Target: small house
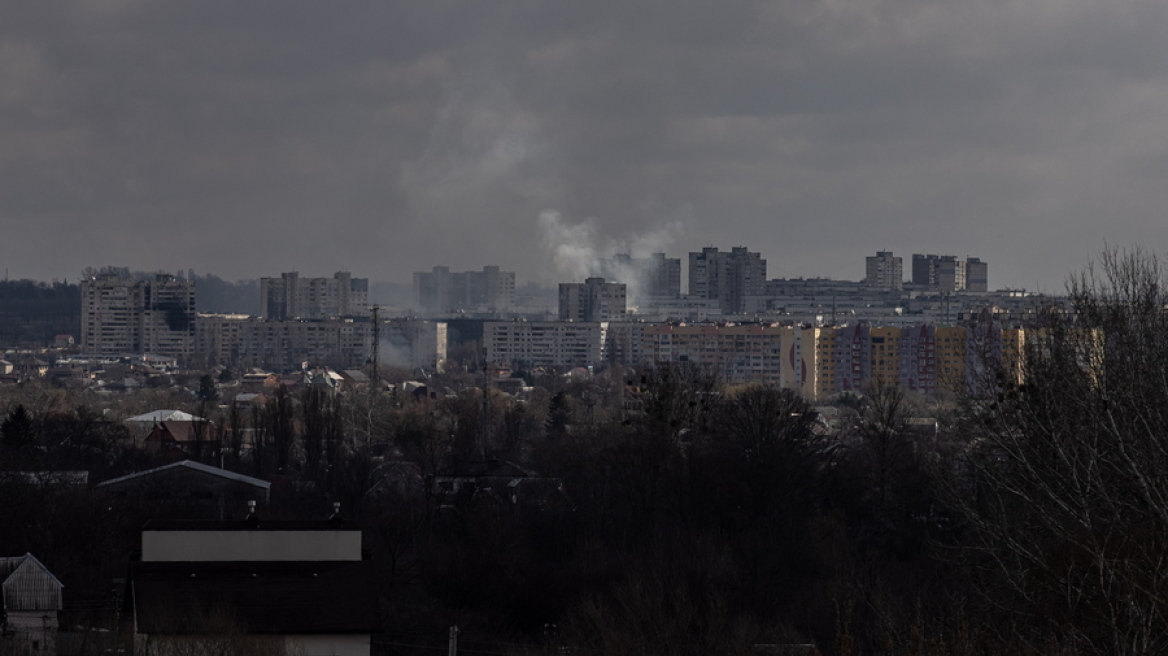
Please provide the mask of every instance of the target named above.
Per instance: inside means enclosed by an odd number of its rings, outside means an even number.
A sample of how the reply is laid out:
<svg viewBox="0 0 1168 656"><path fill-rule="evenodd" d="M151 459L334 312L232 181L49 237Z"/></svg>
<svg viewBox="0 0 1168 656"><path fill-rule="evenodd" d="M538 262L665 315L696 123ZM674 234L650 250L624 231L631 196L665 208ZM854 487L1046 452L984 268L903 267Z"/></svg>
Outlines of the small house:
<svg viewBox="0 0 1168 656"><path fill-rule="evenodd" d="M3 604L3 629L0 633L0 652L18 654L25 653L56 654L56 639L58 628L58 613L63 607L63 585L40 561L30 554L17 557L0 557L0 586Z"/></svg>

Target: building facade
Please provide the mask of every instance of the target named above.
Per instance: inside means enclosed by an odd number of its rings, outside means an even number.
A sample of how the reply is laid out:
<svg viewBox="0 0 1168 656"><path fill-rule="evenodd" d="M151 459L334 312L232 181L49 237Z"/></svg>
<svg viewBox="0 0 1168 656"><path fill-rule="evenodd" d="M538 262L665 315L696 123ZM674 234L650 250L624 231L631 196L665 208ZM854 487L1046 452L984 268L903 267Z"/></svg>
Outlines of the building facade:
<svg viewBox="0 0 1168 656"><path fill-rule="evenodd" d="M203 366L256 367L276 371L298 370L304 362L341 369L362 367L372 357L373 335L371 320L362 318L303 320L264 320L244 315L218 315L204 314L197 317L196 361ZM410 320L387 320L382 322L380 331L382 363L394 366L433 368L446 357L446 324L442 322Z"/></svg>
<svg viewBox="0 0 1168 656"><path fill-rule="evenodd" d="M368 278L353 278L349 272L342 271L334 274L333 278L301 278L297 272L283 273L280 278L265 277L260 280L261 308L261 318L282 320L289 319L321 319L346 316L363 316L369 313L368 288Z"/></svg>
<svg viewBox="0 0 1168 656"><path fill-rule="evenodd" d="M970 257L966 261L965 266L966 270L965 281L967 291L972 292L983 293L988 292L988 264L977 258Z"/></svg>
<svg viewBox="0 0 1168 656"><path fill-rule="evenodd" d="M564 321L594 322L621 321L627 319L627 286L623 283L606 282L602 277L587 278L584 283L560 283L559 288L559 320Z"/></svg>
<svg viewBox="0 0 1168 656"><path fill-rule="evenodd" d="M431 272L414 272L414 297L423 311L441 313L465 311L502 311L513 307L515 291L515 272L501 271L499 266L484 266L482 271L452 272L445 266L435 266Z"/></svg>
<svg viewBox="0 0 1168 656"><path fill-rule="evenodd" d="M738 314L744 311L746 296L764 296L766 281L766 260L761 258L760 254L749 252L746 247L733 247L730 252L721 252L715 247L708 247L699 252L690 252L689 257L689 295L693 297L718 300L724 314Z"/></svg>
<svg viewBox="0 0 1168 656"><path fill-rule="evenodd" d="M537 367L590 367L600 365L603 361L607 324L598 322L563 322L512 321L508 322L483 322L483 336L487 361L528 368Z"/></svg>
<svg viewBox="0 0 1168 656"><path fill-rule="evenodd" d="M988 264L977 258L970 258L963 260L951 255L913 254L912 283L919 288L940 293L951 293L965 291L983 293L988 291Z"/></svg>
<svg viewBox="0 0 1168 656"><path fill-rule="evenodd" d="M578 367L617 362L636 367L653 363L693 363L716 376L719 383L727 385L760 384L794 390L809 400L823 400L842 393L862 393L872 384L894 384L906 390L925 394L976 391L990 368L1001 368L1010 378L1021 380L1026 331L994 325L977 327L926 324L905 326L859 324L829 327L720 323L645 323L519 322L485 322L484 337L490 362L524 366Z"/></svg>
<svg viewBox="0 0 1168 656"><path fill-rule="evenodd" d="M866 257L866 274L864 282L866 286L883 290L897 291L903 289L903 258L894 255L891 251L878 251L875 256Z"/></svg>
<svg viewBox="0 0 1168 656"><path fill-rule="evenodd" d="M150 280L129 280L117 274L105 273L81 281L81 346L83 351L93 354L149 354L175 358L183 362L191 355L195 338L195 282L159 273Z"/></svg>

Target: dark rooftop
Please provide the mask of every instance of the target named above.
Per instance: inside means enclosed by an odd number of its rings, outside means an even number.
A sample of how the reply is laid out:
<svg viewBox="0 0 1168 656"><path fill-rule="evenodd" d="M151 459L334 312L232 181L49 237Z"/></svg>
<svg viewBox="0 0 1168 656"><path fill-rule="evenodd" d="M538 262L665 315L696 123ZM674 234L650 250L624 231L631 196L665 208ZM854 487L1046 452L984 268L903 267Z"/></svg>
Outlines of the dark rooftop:
<svg viewBox="0 0 1168 656"><path fill-rule="evenodd" d="M188 635L207 632L200 620L215 612L230 618L248 633L269 634L371 633L380 630L378 602L371 561L316 561L312 562L132 562L130 570L130 588L135 609L138 631L145 634Z"/></svg>
<svg viewBox="0 0 1168 656"><path fill-rule="evenodd" d="M272 531L358 531L362 528L358 523L337 518L321 520L277 520L259 519L254 518L235 520L151 520L143 524L143 531Z"/></svg>

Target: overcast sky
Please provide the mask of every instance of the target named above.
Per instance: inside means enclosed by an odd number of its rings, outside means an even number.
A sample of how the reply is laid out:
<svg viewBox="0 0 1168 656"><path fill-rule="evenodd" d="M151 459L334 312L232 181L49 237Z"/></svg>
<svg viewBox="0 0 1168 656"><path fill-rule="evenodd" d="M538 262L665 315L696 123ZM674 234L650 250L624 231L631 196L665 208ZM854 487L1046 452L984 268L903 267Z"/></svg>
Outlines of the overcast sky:
<svg viewBox="0 0 1168 656"><path fill-rule="evenodd" d="M989 261L990 286L1062 291L1067 272L1081 268L1107 245L1164 251L1168 179L1168 4L1161 0L659 0L403 2L89 0L2 3L0 21L0 263L11 278L75 279L85 266L214 273L230 280L280 274L329 275L342 268L375 280L409 281L411 272L444 263L459 271L496 263L527 280L550 283L575 275L572 254L664 250L676 257L704 246L746 245L768 259L770 277L817 276L862 279L864 258L878 250L968 255Z"/></svg>

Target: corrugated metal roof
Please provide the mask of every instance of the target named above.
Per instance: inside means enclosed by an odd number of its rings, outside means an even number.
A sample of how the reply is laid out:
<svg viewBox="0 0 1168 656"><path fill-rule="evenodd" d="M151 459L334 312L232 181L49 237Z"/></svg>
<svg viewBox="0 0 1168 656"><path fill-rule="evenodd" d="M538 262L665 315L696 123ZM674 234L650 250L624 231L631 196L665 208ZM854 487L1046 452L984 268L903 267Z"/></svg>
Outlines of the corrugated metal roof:
<svg viewBox="0 0 1168 656"><path fill-rule="evenodd" d="M108 480L97 485L98 488L129 480L135 479L178 468L188 468L207 474L244 483L264 489L270 488L271 483L259 479L189 460L178 462Z"/></svg>
<svg viewBox="0 0 1168 656"><path fill-rule="evenodd" d="M43 610L58 610L62 608L62 584L41 562L29 553L23 556L0 558L0 577L5 610L12 611Z"/></svg>

